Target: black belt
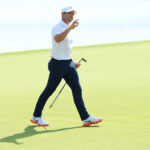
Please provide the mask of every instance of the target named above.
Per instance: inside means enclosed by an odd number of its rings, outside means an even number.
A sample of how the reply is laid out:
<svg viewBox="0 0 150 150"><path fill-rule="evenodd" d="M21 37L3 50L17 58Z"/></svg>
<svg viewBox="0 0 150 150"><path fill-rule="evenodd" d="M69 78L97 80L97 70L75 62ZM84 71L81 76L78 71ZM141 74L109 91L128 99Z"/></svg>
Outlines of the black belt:
<svg viewBox="0 0 150 150"><path fill-rule="evenodd" d="M71 62L72 60L73 59L65 60L58 60L54 58L51 59L53 60L63 62Z"/></svg>

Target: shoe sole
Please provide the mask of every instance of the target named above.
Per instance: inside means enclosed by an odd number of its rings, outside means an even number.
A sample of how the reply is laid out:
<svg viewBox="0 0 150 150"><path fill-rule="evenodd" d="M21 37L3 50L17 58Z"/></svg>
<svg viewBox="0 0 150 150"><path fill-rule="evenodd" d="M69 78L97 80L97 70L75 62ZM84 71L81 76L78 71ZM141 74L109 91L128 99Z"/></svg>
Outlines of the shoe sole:
<svg viewBox="0 0 150 150"><path fill-rule="evenodd" d="M96 123L102 122L103 119L99 120L95 122L92 122L84 123L83 126L89 126L93 124L98 124Z"/></svg>
<svg viewBox="0 0 150 150"><path fill-rule="evenodd" d="M31 119L31 121L30 119L31 123L36 124L39 126L49 126L49 124L47 125L43 125L39 124L35 121Z"/></svg>

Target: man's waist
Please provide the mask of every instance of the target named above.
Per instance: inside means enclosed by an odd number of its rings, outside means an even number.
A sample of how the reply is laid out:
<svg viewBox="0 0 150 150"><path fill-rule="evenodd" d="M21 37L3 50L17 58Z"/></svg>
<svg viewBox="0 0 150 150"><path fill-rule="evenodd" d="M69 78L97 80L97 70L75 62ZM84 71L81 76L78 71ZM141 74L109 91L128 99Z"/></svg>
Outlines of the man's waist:
<svg viewBox="0 0 150 150"><path fill-rule="evenodd" d="M73 60L71 59L63 59L59 60L52 57L52 60L63 62L71 62Z"/></svg>

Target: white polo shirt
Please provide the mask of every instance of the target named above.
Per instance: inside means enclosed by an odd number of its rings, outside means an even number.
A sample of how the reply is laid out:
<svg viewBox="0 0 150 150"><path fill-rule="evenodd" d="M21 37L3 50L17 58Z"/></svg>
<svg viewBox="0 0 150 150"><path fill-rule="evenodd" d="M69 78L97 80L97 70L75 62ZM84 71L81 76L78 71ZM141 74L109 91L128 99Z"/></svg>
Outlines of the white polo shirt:
<svg viewBox="0 0 150 150"><path fill-rule="evenodd" d="M53 59L62 60L67 60L72 59L72 41L73 43L72 38L71 40L69 33L63 41L57 43L54 39L54 36L57 34L59 34L65 31L68 27L69 26L62 21L59 22L59 23L52 28L52 44L51 57L55 58Z"/></svg>

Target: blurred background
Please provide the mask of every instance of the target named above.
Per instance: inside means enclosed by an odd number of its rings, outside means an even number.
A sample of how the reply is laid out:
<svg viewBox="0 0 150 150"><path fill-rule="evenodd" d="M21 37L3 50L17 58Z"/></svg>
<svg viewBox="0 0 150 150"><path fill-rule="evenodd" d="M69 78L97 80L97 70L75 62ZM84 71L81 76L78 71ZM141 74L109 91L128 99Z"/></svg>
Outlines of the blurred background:
<svg viewBox="0 0 150 150"><path fill-rule="evenodd" d="M115 43L137 41L141 41L150 40L150 0L60 0L62 1L52 0L0 0L0 53L17 51L21 51L39 49L51 48L51 29L54 25L60 21L61 17L61 9L67 6L71 6L79 12L75 17L75 19L79 19L80 24L77 30L75 28L75 32L71 32L73 40L74 41L73 46L90 45L98 44Z"/></svg>

